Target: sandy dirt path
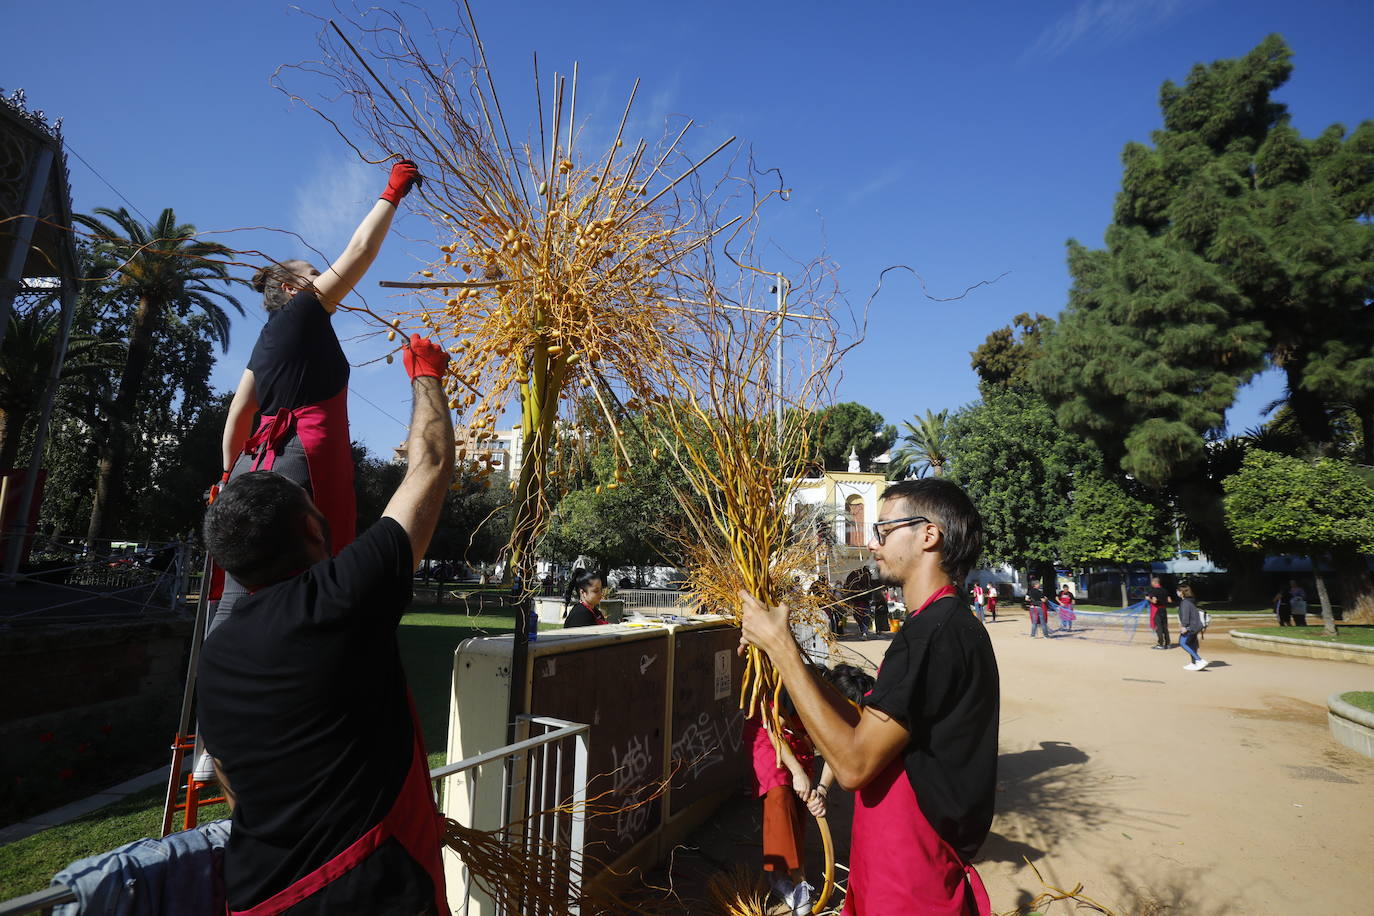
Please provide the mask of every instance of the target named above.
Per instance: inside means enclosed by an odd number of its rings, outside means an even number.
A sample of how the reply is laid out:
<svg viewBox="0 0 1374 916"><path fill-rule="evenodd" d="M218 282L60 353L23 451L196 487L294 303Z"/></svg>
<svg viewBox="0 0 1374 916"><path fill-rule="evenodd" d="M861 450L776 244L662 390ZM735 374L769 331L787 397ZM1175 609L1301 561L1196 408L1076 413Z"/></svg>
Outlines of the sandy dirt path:
<svg viewBox="0 0 1374 916"><path fill-rule="evenodd" d="M1374 914L1374 761L1338 745L1327 732L1325 700L1332 692L1374 688L1374 666L1263 654L1233 647L1221 624L1210 628L1201 653L1213 664L1202 673L1181 670L1188 659L1182 650L1152 651L1153 635L1141 631L1126 645L1120 631L1099 626L1082 634L1030 639L1024 611L1014 611L990 626L1002 677L998 815L977 863L999 912L1028 901L1042 890L1022 856L1034 862L1048 882L1063 887L1083 882L1086 894L1126 913L1147 912L1143 902L1153 899L1175 914ZM845 642L844 648L878 661L886 642ZM1059 903L1048 912L1070 913L1072 904Z"/></svg>

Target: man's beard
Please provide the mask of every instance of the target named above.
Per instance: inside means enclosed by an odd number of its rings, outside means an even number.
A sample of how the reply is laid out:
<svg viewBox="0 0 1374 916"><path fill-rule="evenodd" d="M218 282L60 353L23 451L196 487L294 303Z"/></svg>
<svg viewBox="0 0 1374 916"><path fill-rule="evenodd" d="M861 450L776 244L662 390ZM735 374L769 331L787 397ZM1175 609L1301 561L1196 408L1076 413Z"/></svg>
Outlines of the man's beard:
<svg viewBox="0 0 1374 916"><path fill-rule="evenodd" d="M904 584L904 580L892 573L884 570L883 565L878 565L878 581L884 585L900 587Z"/></svg>

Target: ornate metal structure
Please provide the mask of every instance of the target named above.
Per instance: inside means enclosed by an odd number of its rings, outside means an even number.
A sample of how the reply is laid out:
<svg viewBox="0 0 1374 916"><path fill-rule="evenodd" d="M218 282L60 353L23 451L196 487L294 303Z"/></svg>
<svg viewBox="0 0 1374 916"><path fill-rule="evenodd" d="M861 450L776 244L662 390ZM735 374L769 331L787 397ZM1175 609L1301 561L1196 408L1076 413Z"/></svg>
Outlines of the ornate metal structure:
<svg viewBox="0 0 1374 916"><path fill-rule="evenodd" d="M4 353L4 340L14 314L34 308L47 308L55 297L62 308L61 327L38 415L38 424L27 468L21 473L4 476L0 501L0 583L15 575L30 531L31 510L54 399L65 357L74 314L80 268L73 236L67 164L62 142L60 119L50 124L42 110L29 111L22 88L6 95L0 90L0 360Z"/></svg>

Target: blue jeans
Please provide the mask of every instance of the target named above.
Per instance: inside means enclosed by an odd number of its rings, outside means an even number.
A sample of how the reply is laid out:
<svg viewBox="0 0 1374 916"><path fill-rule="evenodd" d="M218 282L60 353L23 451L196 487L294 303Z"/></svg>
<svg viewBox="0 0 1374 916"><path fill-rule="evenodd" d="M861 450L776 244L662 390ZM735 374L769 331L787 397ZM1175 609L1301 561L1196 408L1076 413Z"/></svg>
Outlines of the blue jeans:
<svg viewBox="0 0 1374 916"><path fill-rule="evenodd" d="M984 608L984 604L980 603L975 603L975 611L980 622L985 622Z"/></svg>
<svg viewBox="0 0 1374 916"><path fill-rule="evenodd" d="M1178 643L1191 657L1194 663L1200 661L1201 659L1197 649L1198 638L1196 633L1189 632L1185 632L1179 635Z"/></svg>
<svg viewBox="0 0 1374 916"><path fill-rule="evenodd" d="M1034 639L1037 627L1039 627L1044 637L1049 638L1048 620L1043 617L1033 613L1031 617L1032 626L1030 636Z"/></svg>

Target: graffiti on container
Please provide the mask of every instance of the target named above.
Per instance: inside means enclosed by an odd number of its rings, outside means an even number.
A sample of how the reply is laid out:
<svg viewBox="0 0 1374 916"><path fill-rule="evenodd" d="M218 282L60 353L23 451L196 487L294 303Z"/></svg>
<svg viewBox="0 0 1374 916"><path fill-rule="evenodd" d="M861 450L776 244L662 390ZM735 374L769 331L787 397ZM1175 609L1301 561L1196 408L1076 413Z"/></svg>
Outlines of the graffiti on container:
<svg viewBox="0 0 1374 916"><path fill-rule="evenodd" d="M615 820L616 836L623 841L631 841L640 837L647 825L650 813L649 799L640 797L652 794L652 786L646 784L651 761L647 736L633 736L622 753L612 747L614 769L612 775L612 795L618 799Z"/></svg>
<svg viewBox="0 0 1374 916"><path fill-rule="evenodd" d="M725 760L727 748L732 755L739 751L742 740L741 725L744 715L742 710L737 710L732 717L714 720L708 712L703 712L696 721L689 724L672 746L671 753L674 765L686 767L689 774L695 778Z"/></svg>

